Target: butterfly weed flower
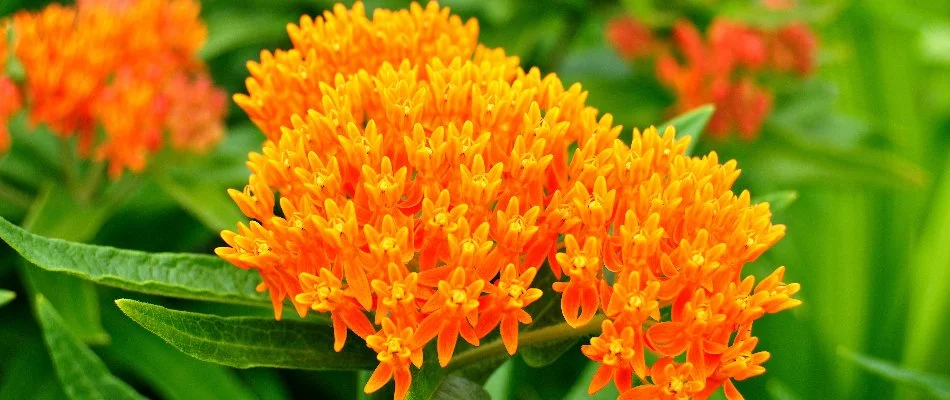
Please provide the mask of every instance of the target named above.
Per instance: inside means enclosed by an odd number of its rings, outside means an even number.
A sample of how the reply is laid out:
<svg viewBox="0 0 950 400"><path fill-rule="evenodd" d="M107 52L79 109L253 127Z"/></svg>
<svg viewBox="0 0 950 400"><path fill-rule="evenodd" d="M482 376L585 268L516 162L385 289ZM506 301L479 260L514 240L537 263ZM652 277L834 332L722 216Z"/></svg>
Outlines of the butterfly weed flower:
<svg viewBox="0 0 950 400"><path fill-rule="evenodd" d="M704 34L693 23L683 20L674 24L670 40L654 38L650 29L629 15L613 19L608 25L605 32L606 39L622 57L634 61L655 56L657 80L672 90L676 97L675 112L684 112L707 103L715 103L716 109L707 129L715 137L723 137L735 131L744 139L755 138L772 108L773 98L771 91L763 84L763 75L774 73L807 76L814 67L817 46L815 36L805 24L795 22L774 28L759 28L720 18L714 19Z"/></svg>
<svg viewBox="0 0 950 400"><path fill-rule="evenodd" d="M783 268L756 285L753 278L742 278L742 266L758 257L784 235L784 225L772 225L768 204L751 204L749 193L731 191L739 173L733 160L722 164L715 153L700 158L685 155L689 138L677 139L674 130L635 130L629 143L621 141L612 117L586 105L586 93L577 84L566 87L556 76L519 68L517 60L498 50L477 47L475 21L463 22L434 3L401 11L377 11L370 20L359 3L289 27L295 49L262 54L262 61L250 63L249 94L235 97L268 136L260 151L249 154L250 179L245 189L228 191L250 221L221 234L227 244L215 253L240 268L257 270L263 280L258 289L269 293L278 320L288 299L298 314L330 313L338 351L352 331L377 352L380 364L363 390L371 393L393 379L397 398L405 397L425 347L432 343L441 366L451 364L460 337L477 351L489 333L499 330L504 350L513 355L524 343L521 327L536 320L527 307L545 297L559 303L565 330L602 328L583 353L602 365L589 388L593 393L612 381L630 396L674 388L670 398L697 397L755 374L764 358L747 359L756 340L733 333L750 331L755 319L797 305L798 284L783 284ZM652 379L648 388L633 387L632 375ZM557 279L551 286L537 284L541 272ZM646 351L658 355L662 361L647 366ZM364 59L341 56L359 51L363 45Z"/></svg>
<svg viewBox="0 0 950 400"><path fill-rule="evenodd" d="M140 172L145 168L149 156L160 150L167 141L174 149L204 151L221 137L226 103L223 93L212 85L203 64L195 55L205 40L206 28L199 18L199 5L191 0L147 0L125 1L87 0L72 6L51 5L38 12L19 12L12 17L13 54L23 66L26 73L22 91L30 122L45 125L62 138L76 137L80 156L108 163L109 176L117 177L124 171Z"/></svg>

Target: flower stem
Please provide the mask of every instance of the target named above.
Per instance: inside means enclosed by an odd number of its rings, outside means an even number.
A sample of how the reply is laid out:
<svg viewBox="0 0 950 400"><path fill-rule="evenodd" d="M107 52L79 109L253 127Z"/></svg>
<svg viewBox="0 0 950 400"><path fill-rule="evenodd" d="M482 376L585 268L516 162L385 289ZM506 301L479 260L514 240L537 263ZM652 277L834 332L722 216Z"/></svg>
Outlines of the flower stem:
<svg viewBox="0 0 950 400"><path fill-rule="evenodd" d="M565 322L521 333L518 338L519 347L526 347L536 344L566 339L582 337L600 332L602 322L607 318L603 315L598 315L586 324L578 328L573 328ZM449 373L474 362L507 356L507 351L502 340L500 339L460 353L453 357L451 363L446 367Z"/></svg>

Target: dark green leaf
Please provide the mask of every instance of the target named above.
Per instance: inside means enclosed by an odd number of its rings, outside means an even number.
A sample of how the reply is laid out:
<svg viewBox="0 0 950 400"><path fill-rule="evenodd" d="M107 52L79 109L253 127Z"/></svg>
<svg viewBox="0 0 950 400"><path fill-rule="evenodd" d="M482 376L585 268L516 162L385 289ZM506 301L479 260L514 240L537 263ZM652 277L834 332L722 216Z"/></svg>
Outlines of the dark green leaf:
<svg viewBox="0 0 950 400"><path fill-rule="evenodd" d="M413 371L412 383L406 398L410 400L417 400L480 399L490 399L488 392L480 385L458 375L450 375L449 370L440 366L435 352L426 352L425 361L421 369Z"/></svg>
<svg viewBox="0 0 950 400"><path fill-rule="evenodd" d="M899 384L915 388L939 399L950 399L950 378L901 368L888 361L856 353L840 346L837 353L842 357L852 362L871 373Z"/></svg>
<svg viewBox="0 0 950 400"><path fill-rule="evenodd" d="M319 370L350 370L375 368L378 363L374 352L363 345L359 338L351 337L341 352L334 352L332 328L323 324L299 321L276 321L272 319L252 317L223 317L167 309L159 306L127 299L120 299L115 302L127 316L184 353L201 360L239 368L268 367Z"/></svg>
<svg viewBox="0 0 950 400"><path fill-rule="evenodd" d="M51 271L63 272L102 284L139 292L181 298L253 305L266 305L266 298L254 289L261 278L253 271L239 269L216 257L196 254L150 253L77 243L47 238L29 233L0 218L0 237L22 256L39 267Z"/></svg>
<svg viewBox="0 0 950 400"><path fill-rule="evenodd" d="M467 379L457 376L448 376L436 389L429 398L433 400L490 400L491 398L487 391L481 386Z"/></svg>
<svg viewBox="0 0 950 400"><path fill-rule="evenodd" d="M780 191L771 193L756 197L751 201L754 203L768 202L770 205L770 209L773 213L784 210L799 198L799 193L794 190L788 190L784 191Z"/></svg>
<svg viewBox="0 0 950 400"><path fill-rule="evenodd" d="M520 347L518 352L528 366L539 368L552 364L575 345L579 338L575 336L559 340L534 344ZM530 305L527 310L531 315L535 316L532 324L526 326L520 331L527 332L553 325L564 323L564 319L560 311L560 295L549 290L542 298ZM549 287L556 280L549 268L544 268L536 277L535 287Z"/></svg>
<svg viewBox="0 0 950 400"><path fill-rule="evenodd" d="M107 399L145 399L130 387L110 373L104 364L96 355L69 332L60 316L52 306L42 297L38 297L35 303L37 315L43 330L44 337L50 352L57 375L66 393L70 398L79 400L84 399L102 398Z"/></svg>
<svg viewBox="0 0 950 400"><path fill-rule="evenodd" d="M16 295L14 292L6 290L0 290L0 306L2 306L10 302L15 299Z"/></svg>
<svg viewBox="0 0 950 400"><path fill-rule="evenodd" d="M661 134L666 128L671 126L675 128L677 138L681 138L685 136L690 136L691 140L686 151L686 155L692 155L694 149L700 138L702 133L709 121L715 111L715 107L711 104L707 104L677 116L662 124L657 128Z"/></svg>

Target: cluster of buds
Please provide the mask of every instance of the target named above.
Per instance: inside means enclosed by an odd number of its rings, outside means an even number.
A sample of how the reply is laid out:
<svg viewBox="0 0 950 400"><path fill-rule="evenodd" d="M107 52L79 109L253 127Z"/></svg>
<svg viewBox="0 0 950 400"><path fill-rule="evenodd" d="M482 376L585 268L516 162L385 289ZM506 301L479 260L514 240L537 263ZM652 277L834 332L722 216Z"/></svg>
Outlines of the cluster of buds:
<svg viewBox="0 0 950 400"><path fill-rule="evenodd" d="M243 191L229 191L250 222L221 233L226 244L216 254L238 267L259 271L263 281L257 289L269 292L278 319L287 299L302 317L311 311L330 314L338 352L351 332L363 338L381 361L364 389L371 393L394 379L397 399L405 398L412 380L411 366L421 367L425 345L435 342L439 364L449 365L460 337L474 347L497 328L509 354L518 351L519 327L535 319L525 308L543 296L559 296L565 324L577 328L603 319L602 332L582 351L602 366L590 387L593 393L611 380L635 398L658 387L675 397L698 396L761 372L762 353L752 354L751 324L758 317L799 304L790 297L799 286L782 284L782 267L757 285L740 271L784 235L784 226L771 224L768 204L751 204L749 194L730 191L738 173L735 162L720 163L714 153L702 158L685 155L689 139L677 139L673 129L634 131L632 143L623 142L611 116L586 105L586 94L577 83L566 88L558 77L520 68L516 58L477 45L477 23L462 21L434 3L398 11L376 10L370 20L359 2L351 10L340 5L318 17L288 27L295 49L262 54L261 61L249 63L248 93L235 98L268 137L261 152L249 154L250 179ZM633 375L652 378L653 385L631 388ZM535 285L540 273L557 280L551 287ZM644 356L649 350L663 358L648 369ZM671 361L685 353L685 363Z"/></svg>
<svg viewBox="0 0 950 400"><path fill-rule="evenodd" d="M620 54L629 59L657 56L657 76L660 82L672 89L676 96L675 112L683 112L707 103L716 104L716 111L707 129L715 136L722 137L737 131L743 139L752 139L757 135L772 106L772 93L758 82L765 72L806 76L813 68L817 41L805 24L793 23L773 29L757 28L721 19L714 20L709 26L704 37L696 26L686 21L677 22L672 29L672 40L668 43L655 42L648 27L630 17L621 17L612 21L607 28L607 38Z"/></svg>
<svg viewBox="0 0 950 400"><path fill-rule="evenodd" d="M76 137L80 156L108 162L109 176L116 177L126 170L137 172L144 168L150 155L161 149L168 134L172 148L179 150L205 150L223 135L222 119L227 106L225 94L213 86L202 62L197 59L197 51L205 42L206 29L199 17L199 5L192 0L133 0L127 1L85 0L72 7L51 5L38 12L19 12L12 17L12 54L22 65L25 76L18 89L8 78L0 78L0 93L9 90L22 93L23 103L33 124L43 124L63 138ZM0 110L0 121L5 120L14 107L5 98ZM0 39L0 60L4 59L7 34Z"/></svg>

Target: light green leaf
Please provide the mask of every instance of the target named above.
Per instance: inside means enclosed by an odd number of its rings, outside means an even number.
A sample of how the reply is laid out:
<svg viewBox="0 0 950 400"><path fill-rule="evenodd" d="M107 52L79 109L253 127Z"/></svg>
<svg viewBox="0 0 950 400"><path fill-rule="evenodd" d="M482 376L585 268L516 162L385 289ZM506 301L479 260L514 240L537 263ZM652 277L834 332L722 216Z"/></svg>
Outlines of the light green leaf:
<svg viewBox="0 0 950 400"><path fill-rule="evenodd" d="M745 163L747 175L755 176L757 180L764 182L779 182L783 184L818 183L860 183L900 189L922 188L929 178L927 172L915 163L889 152L860 146L842 147L832 143L808 138L806 134L795 131L791 126L770 120L764 128L769 140L758 142L755 153L749 155Z"/></svg>
<svg viewBox="0 0 950 400"><path fill-rule="evenodd" d="M256 292L255 288L260 279L254 271L239 269L214 256L178 253L150 253L77 243L47 238L29 233L0 217L0 237L22 256L37 266L46 270L65 273L98 283L138 292L181 298L241 304L267 306L267 300L264 295Z"/></svg>
<svg viewBox="0 0 950 400"><path fill-rule="evenodd" d="M686 136L690 136L691 140L686 151L686 155L692 155L696 145L700 139L702 133L715 111L715 107L711 104L707 104L677 116L662 124L657 128L661 134L668 127L673 126L676 130L677 139Z"/></svg>
<svg viewBox="0 0 950 400"><path fill-rule="evenodd" d="M0 306L2 306L10 302L15 299L16 295L14 292L6 290L0 290Z"/></svg>
<svg viewBox="0 0 950 400"><path fill-rule="evenodd" d="M871 373L899 384L909 386L925 392L939 399L950 399L950 377L930 374L901 368L888 361L856 353L843 347L838 347L838 355L852 362Z"/></svg>
<svg viewBox="0 0 950 400"><path fill-rule="evenodd" d="M799 193L794 190L787 190L783 191L779 191L765 194L761 196L758 196L752 199L752 203L760 203L767 202L770 206L770 210L774 213L784 210L799 198Z"/></svg>
<svg viewBox="0 0 950 400"><path fill-rule="evenodd" d="M356 337L350 337L341 352L333 351L333 329L326 325L312 322L294 321L252 317L226 317L172 310L155 305L121 298L115 302L127 316L184 353L201 360L238 368L267 367L319 370L350 370L375 368L378 363L374 353Z"/></svg>
<svg viewBox="0 0 950 400"><path fill-rule="evenodd" d="M181 179L173 174L154 175L155 181L164 191L204 225L214 231L220 231L226 229L233 229L238 221L243 221L245 218L236 205L228 196L225 187L210 182Z"/></svg>
<svg viewBox="0 0 950 400"><path fill-rule="evenodd" d="M69 332L60 316L52 306L42 297L38 297L35 303L37 316L43 329L44 338L49 349L57 375L66 393L70 398L79 400L84 399L102 398L109 399L145 399L130 387L112 375L101 360L88 348Z"/></svg>

